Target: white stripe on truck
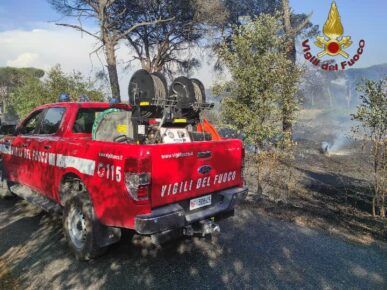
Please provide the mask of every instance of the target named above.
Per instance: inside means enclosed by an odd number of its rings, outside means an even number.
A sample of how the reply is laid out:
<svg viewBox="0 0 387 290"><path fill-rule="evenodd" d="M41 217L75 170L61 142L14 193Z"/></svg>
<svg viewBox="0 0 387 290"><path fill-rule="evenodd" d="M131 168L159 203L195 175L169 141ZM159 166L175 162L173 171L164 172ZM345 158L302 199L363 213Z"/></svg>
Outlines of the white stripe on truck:
<svg viewBox="0 0 387 290"><path fill-rule="evenodd" d="M11 154L11 146L3 144L0 144L0 152L6 154Z"/></svg>
<svg viewBox="0 0 387 290"><path fill-rule="evenodd" d="M27 148L23 148L13 147L4 144L0 144L0 152L4 154L11 155L22 158L32 161L38 162L61 168L73 168L84 174L89 175L94 175L95 169L95 160L60 154L51 153L43 151L32 150Z"/></svg>
<svg viewBox="0 0 387 290"><path fill-rule="evenodd" d="M56 162L56 166L63 168L74 168L78 170L80 172L84 174L90 175L94 175L95 167L95 161L93 160L82 158L72 156L68 156L60 154L57 154Z"/></svg>

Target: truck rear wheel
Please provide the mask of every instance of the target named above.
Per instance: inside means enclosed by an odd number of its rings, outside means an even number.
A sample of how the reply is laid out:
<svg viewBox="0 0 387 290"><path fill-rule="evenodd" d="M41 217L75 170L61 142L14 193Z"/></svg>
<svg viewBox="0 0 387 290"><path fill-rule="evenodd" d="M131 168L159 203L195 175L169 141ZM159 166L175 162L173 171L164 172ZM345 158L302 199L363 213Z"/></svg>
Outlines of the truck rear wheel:
<svg viewBox="0 0 387 290"><path fill-rule="evenodd" d="M65 237L70 247L73 251L77 259L85 261L95 258L106 252L107 247L99 247L97 239L98 221L96 220L94 210L91 202L87 194L88 193L80 193L79 195L73 196L66 201L63 214L63 224Z"/></svg>

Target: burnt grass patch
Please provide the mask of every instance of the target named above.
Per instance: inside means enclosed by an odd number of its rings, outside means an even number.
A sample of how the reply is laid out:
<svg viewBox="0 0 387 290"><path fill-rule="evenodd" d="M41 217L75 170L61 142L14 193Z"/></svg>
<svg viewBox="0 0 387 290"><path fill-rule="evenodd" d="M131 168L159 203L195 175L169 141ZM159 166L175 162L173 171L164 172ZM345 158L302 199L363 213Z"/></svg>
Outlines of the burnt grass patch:
<svg viewBox="0 0 387 290"><path fill-rule="evenodd" d="M321 122L303 122L295 127L296 143L292 158L281 160L281 165L265 170L265 163L262 164L261 172L268 172L267 176L261 177L258 188L256 169L247 161L245 171L249 172L245 177L250 190L248 199L244 202L244 206L253 206L258 208L268 215L283 219L292 221L299 224L323 229L353 241L364 243L372 243L376 240L387 242L387 224L386 219L371 216L371 207L373 187L372 182L372 168L370 151L364 143L349 138L337 152L330 154L322 154L320 149L322 141L333 140L337 135L331 129L341 129L337 124L325 124Z"/></svg>

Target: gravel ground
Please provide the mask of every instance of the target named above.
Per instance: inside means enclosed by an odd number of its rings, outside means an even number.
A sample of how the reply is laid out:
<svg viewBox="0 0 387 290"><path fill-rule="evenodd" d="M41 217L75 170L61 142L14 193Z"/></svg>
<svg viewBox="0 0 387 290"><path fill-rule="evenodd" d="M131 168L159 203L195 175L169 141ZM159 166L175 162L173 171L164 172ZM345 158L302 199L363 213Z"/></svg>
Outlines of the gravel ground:
<svg viewBox="0 0 387 290"><path fill-rule="evenodd" d="M147 289L217 289L221 288L242 289L387 289L387 253L384 245L363 245L351 243L321 231L313 230L268 217L249 207L238 208L236 216L221 223L222 234L210 240L196 238L176 241L160 248L151 245L149 239L135 236L132 242L127 239L114 246L105 256L87 263L76 261L69 251L62 236L60 220L42 213L32 206L20 200L0 200L0 288L10 285L15 288L31 289L129 289L141 287Z"/></svg>

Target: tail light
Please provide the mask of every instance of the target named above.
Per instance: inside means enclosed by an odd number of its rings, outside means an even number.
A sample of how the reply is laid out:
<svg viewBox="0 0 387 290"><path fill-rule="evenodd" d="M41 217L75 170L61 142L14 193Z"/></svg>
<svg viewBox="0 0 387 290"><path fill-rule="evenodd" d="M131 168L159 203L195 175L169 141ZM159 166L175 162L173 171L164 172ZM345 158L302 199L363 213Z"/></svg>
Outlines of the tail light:
<svg viewBox="0 0 387 290"><path fill-rule="evenodd" d="M151 161L149 152L146 152L146 156L138 158L130 158L126 159L125 166L125 185L130 197L136 201L148 201L150 198L151 172Z"/></svg>
<svg viewBox="0 0 387 290"><path fill-rule="evenodd" d="M125 184L128 191L130 195L133 199L137 201L144 200L148 200L149 198L149 193L148 188L150 184L150 173L139 173L141 174L136 173L126 172L125 175Z"/></svg>

